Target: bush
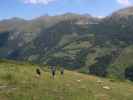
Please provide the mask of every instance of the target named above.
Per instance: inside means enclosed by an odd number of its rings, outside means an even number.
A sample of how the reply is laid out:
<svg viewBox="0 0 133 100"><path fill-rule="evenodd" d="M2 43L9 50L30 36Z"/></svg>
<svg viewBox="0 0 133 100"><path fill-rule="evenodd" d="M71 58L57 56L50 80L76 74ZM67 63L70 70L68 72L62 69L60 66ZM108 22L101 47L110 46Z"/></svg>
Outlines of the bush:
<svg viewBox="0 0 133 100"><path fill-rule="evenodd" d="M108 70L107 69L111 61L112 57L110 55L106 55L101 57L96 58L96 60L97 62L91 66L90 66L89 70L90 74L97 75L97 76L106 77L108 73Z"/></svg>
<svg viewBox="0 0 133 100"><path fill-rule="evenodd" d="M125 78L130 80L133 81L133 65L130 66L125 69Z"/></svg>

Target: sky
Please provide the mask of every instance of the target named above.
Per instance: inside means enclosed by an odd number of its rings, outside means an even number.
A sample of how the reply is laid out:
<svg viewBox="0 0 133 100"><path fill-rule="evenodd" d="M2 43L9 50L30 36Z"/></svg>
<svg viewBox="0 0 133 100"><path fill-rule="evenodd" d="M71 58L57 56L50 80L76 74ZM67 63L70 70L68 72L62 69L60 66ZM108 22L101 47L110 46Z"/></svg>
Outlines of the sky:
<svg viewBox="0 0 133 100"><path fill-rule="evenodd" d="M132 6L133 4L133 0L1 0L0 3L0 12L1 12L0 16L0 20L5 19L11 18L14 17L18 17L26 19L32 19L40 16L47 15L57 15L67 13L69 12L74 13L85 14L89 14L93 16L96 16L101 17L109 15L113 12L117 10L125 7Z"/></svg>

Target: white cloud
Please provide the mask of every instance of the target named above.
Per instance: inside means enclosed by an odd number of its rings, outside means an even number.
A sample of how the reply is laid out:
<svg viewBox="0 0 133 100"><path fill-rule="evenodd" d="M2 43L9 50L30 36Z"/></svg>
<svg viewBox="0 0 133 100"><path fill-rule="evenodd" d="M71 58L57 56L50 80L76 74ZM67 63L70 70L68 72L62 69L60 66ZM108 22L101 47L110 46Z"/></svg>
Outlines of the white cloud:
<svg viewBox="0 0 133 100"><path fill-rule="evenodd" d="M101 19L106 17L104 16L96 16Z"/></svg>
<svg viewBox="0 0 133 100"><path fill-rule="evenodd" d="M132 5L130 1L131 0L117 0L118 3L124 6L128 6Z"/></svg>
<svg viewBox="0 0 133 100"><path fill-rule="evenodd" d="M107 16L93 16L95 15L91 16L94 17L102 19L106 17Z"/></svg>
<svg viewBox="0 0 133 100"><path fill-rule="evenodd" d="M57 1L55 0L22 0L24 3L29 4L42 4L46 5L52 2Z"/></svg>

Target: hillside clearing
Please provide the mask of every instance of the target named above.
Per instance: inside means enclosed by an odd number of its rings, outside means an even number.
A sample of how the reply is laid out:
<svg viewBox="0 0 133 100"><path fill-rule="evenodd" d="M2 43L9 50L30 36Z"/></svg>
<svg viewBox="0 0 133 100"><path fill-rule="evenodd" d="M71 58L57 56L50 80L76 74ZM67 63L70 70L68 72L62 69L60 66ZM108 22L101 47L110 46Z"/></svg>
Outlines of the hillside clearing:
<svg viewBox="0 0 133 100"><path fill-rule="evenodd" d="M35 71L37 67L36 65L24 64L18 64L10 62L0 62L0 100L132 100L133 96L133 84L130 82L111 81L108 79L103 79L92 76L85 75L70 71L65 71L65 75L62 77L58 71L55 80L51 79L51 76L49 71L47 70L43 72L41 77L36 79L36 75ZM105 88L110 88L108 89L103 89Z"/></svg>

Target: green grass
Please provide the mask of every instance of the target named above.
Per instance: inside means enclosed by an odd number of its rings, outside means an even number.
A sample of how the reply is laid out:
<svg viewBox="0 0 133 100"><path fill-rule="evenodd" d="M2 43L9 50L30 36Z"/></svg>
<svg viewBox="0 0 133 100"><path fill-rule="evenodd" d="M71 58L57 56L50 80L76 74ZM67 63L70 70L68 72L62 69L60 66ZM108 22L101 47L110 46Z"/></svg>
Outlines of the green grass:
<svg viewBox="0 0 133 100"><path fill-rule="evenodd" d="M128 67L130 67L128 66L133 65L133 60L132 62L133 56L133 46L131 46L133 45L129 46L123 50L121 54L116 60L114 63L114 65L119 66L125 65L123 66Z"/></svg>
<svg viewBox="0 0 133 100"><path fill-rule="evenodd" d="M133 96L133 84L130 82L126 82L114 81L107 79L103 79L78 73L70 71L65 71L65 75L63 77L59 75L58 71L56 77L54 80L49 77L51 77L50 73L46 68L45 70L40 78L37 78L36 75L35 70L37 66L36 65L24 64L17 64L13 62L0 62L0 100L132 100ZM103 89L103 86L108 86L112 89L109 90ZM96 80L103 80L104 82L100 84L96 82L98 81ZM79 83L78 79L79 80L81 81ZM6 87L1 87L4 86Z"/></svg>

